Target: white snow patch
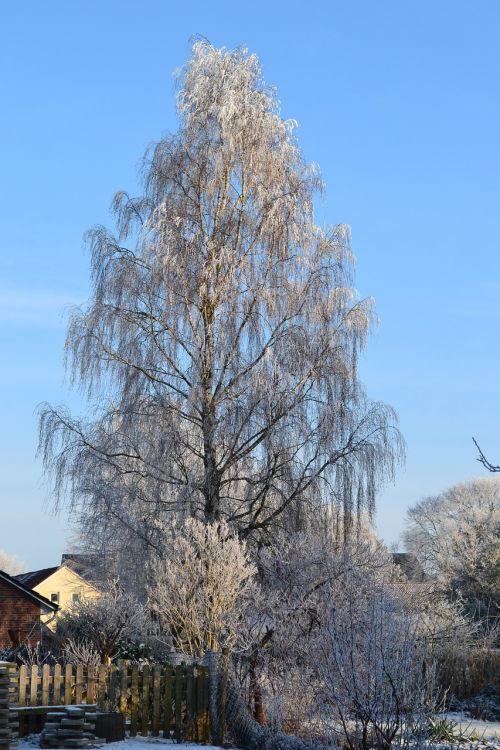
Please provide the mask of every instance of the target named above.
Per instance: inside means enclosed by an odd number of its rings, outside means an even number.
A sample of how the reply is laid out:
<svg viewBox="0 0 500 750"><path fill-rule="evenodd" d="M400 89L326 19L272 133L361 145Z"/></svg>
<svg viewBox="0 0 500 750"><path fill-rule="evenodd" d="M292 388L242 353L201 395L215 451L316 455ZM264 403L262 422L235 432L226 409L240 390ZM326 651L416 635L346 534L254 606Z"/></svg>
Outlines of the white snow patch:
<svg viewBox="0 0 500 750"><path fill-rule="evenodd" d="M448 719L456 724L457 731L469 736L476 736L487 741L495 739L500 740L500 722L494 722L484 721L472 718L465 713L459 712L446 712L438 716Z"/></svg>
<svg viewBox="0 0 500 750"><path fill-rule="evenodd" d="M206 750L220 750L220 746L200 745L193 743L178 743L158 737L149 736L149 737L136 736L135 738L130 738L120 741L106 744L103 740L102 747L107 747L111 750L145 750L144 745L159 745L168 746L177 750L192 750L203 747ZM14 750L33 750L34 747L39 747L40 735L30 735L19 740L19 742L14 746Z"/></svg>

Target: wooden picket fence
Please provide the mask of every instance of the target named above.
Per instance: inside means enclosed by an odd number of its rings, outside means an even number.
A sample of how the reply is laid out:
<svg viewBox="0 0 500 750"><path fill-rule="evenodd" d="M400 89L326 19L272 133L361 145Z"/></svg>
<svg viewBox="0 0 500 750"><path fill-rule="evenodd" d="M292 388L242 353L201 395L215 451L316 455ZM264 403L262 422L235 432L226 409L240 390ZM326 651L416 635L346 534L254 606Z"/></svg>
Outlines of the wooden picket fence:
<svg viewBox="0 0 500 750"><path fill-rule="evenodd" d="M33 713L44 713L22 708L80 704L96 704L100 710L117 710L124 715L131 736L154 734L181 741L185 740L204 742L210 740L208 668L197 665L180 665L140 664L122 661L117 665L101 666L96 669L77 664L34 666L30 668L23 665L14 674L17 702L20 708L19 715L21 736L33 729Z"/></svg>

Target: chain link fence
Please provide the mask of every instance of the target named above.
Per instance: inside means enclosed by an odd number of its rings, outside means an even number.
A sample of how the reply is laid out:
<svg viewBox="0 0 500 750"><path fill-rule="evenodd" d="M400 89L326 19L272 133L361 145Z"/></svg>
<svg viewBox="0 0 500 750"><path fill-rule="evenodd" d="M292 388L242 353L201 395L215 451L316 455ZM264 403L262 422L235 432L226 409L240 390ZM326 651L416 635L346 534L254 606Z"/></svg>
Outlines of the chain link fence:
<svg viewBox="0 0 500 750"><path fill-rule="evenodd" d="M272 730L268 727L260 725L251 715L232 674L229 656L225 653L215 653L211 652L205 658L209 671L210 699L210 713L213 742L219 745L225 745L227 741L242 750L326 750L323 745L307 741L295 736Z"/></svg>

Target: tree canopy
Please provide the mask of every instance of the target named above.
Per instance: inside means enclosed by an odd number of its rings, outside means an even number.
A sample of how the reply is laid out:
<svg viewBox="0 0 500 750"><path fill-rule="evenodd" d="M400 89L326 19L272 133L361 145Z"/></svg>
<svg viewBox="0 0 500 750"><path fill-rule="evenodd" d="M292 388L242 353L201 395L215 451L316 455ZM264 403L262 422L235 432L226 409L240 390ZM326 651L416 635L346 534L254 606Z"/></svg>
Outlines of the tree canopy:
<svg viewBox="0 0 500 750"><path fill-rule="evenodd" d="M353 259L348 226L319 227L314 221L313 202L322 185L316 166L307 164L294 138L295 123L281 119L276 92L264 84L258 59L244 49L224 50L199 40L180 77L177 99L179 130L164 137L144 157L143 192L136 199L121 191L114 198L117 233L98 225L87 234L92 260L92 296L87 307L73 313L66 344L73 380L86 390L93 407L93 418L77 419L63 409L45 405L40 416L40 445L47 469L52 472L58 502L66 498L91 520L120 525L154 544L153 518L167 514L226 521L243 536L263 540L277 524L300 528L311 509L331 504L342 505L347 533L356 515L374 510L376 485L392 473L403 448L392 408L368 400L357 375L358 354L365 344L373 316L371 300L359 299L353 287Z"/></svg>
<svg viewBox="0 0 500 750"><path fill-rule="evenodd" d="M414 505L408 512L409 525L405 535L406 544L409 550L415 553L429 575L435 578L443 591L453 598L461 598L473 615L483 618L498 618L500 603L500 479L489 477L468 481L454 486L438 495L427 498Z"/></svg>

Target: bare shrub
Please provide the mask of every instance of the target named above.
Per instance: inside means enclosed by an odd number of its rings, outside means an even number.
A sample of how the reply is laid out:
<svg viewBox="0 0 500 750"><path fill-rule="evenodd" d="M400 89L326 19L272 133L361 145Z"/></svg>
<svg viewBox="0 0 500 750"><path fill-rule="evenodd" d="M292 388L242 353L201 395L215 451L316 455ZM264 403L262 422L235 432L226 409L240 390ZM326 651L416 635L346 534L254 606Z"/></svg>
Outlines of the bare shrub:
<svg viewBox="0 0 500 750"><path fill-rule="evenodd" d="M261 552L260 563L267 609L266 629L255 649L246 654L247 699L255 718L261 717L277 731L291 732L309 740L346 743L351 747L387 747L396 742L411 742L421 732L433 707L432 694L434 670L426 636L430 625L421 621L421 612L406 605L401 593L402 582L393 583L394 574L391 556L374 538L362 538L347 545L316 531L285 536L273 548Z"/></svg>
<svg viewBox="0 0 500 750"><path fill-rule="evenodd" d="M437 670L437 676L440 686L448 691L450 695L460 699L475 696L488 685L500 685L500 649L476 648L465 650L458 648L449 648L444 650L439 654Z"/></svg>
<svg viewBox="0 0 500 750"><path fill-rule="evenodd" d="M337 738L341 736L350 749L388 748L397 742L398 746L413 744L418 737L422 738L428 718L435 709L434 695L434 667L429 662L425 643L419 636L418 621L402 612L388 590L374 581L353 576L340 588L334 586L331 591L331 605L326 613L315 649L320 686L318 694L319 710L325 720L327 729Z"/></svg>
<svg viewBox="0 0 500 750"><path fill-rule="evenodd" d="M123 590L118 580L114 579L108 582L108 588L96 599L83 599L73 605L71 609L58 621L56 634L63 653L75 659L81 658L86 664L95 664L98 654L100 663L108 664L119 654L122 643L131 640L142 640L153 634L153 625L144 608L134 597Z"/></svg>
<svg viewBox="0 0 500 750"><path fill-rule="evenodd" d="M82 636L70 636L64 639L62 647L62 654L64 661L76 664L82 664L87 667L97 667L103 662L102 655L96 644Z"/></svg>
<svg viewBox="0 0 500 750"><path fill-rule="evenodd" d="M152 561L149 592L149 604L153 613L159 618L164 630L170 631L178 650L191 655L203 655L207 650L218 651L224 647L232 648L238 643L243 631L244 610L254 590L253 578L257 569L250 561L245 542L241 541L225 522L209 524L188 518L183 525L174 525L164 532L166 536L164 541L165 557Z"/></svg>

